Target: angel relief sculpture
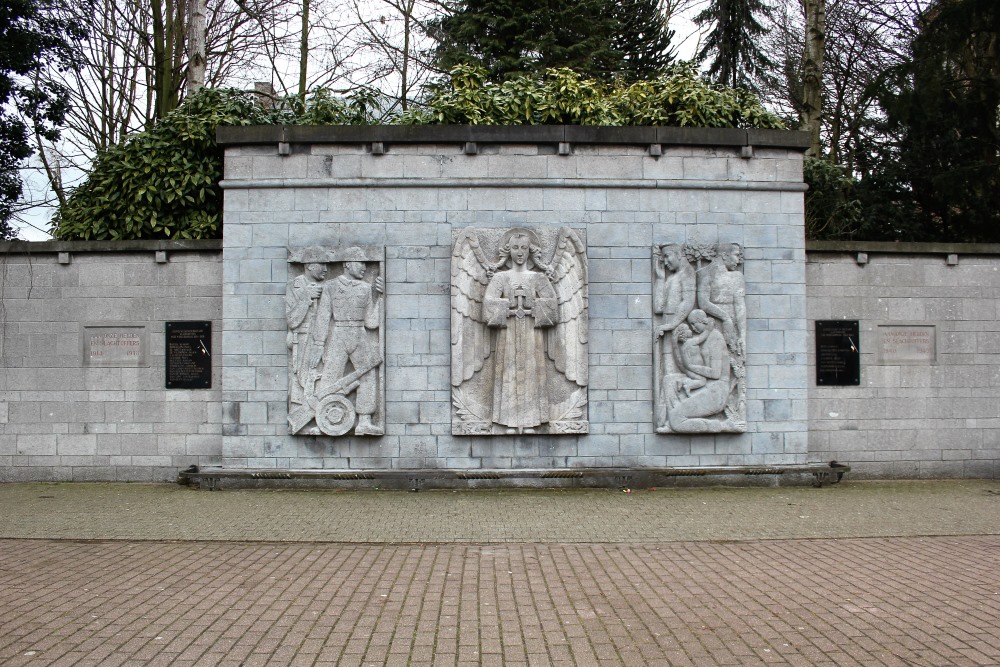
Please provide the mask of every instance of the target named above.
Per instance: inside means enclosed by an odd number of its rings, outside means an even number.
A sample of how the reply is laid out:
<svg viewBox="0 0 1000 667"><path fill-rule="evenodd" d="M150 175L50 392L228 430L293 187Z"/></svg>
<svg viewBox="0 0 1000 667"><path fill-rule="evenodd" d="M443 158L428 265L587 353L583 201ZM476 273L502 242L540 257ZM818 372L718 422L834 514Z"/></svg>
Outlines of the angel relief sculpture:
<svg viewBox="0 0 1000 667"><path fill-rule="evenodd" d="M746 337L745 280L739 268L743 258L742 247L738 244L709 245L705 244L667 245L653 247L654 275L653 302L654 308L655 419L657 433L714 433L747 431L746 414L745 343Z"/></svg>
<svg viewBox="0 0 1000 667"><path fill-rule="evenodd" d="M576 232L566 227L546 232L517 228L508 230L470 229L456 232L452 260L452 367L453 433L461 435L587 433L588 325L586 247Z"/></svg>

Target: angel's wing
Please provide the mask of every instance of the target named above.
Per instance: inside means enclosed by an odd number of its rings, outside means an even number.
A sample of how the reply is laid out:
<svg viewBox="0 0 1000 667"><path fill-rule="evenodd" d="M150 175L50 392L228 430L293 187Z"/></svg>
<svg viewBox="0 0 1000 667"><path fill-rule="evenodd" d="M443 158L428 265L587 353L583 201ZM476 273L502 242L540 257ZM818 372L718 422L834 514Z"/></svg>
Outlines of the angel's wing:
<svg viewBox="0 0 1000 667"><path fill-rule="evenodd" d="M453 249L451 274L452 278L451 296L452 310L452 386L459 386L476 372L482 369L484 361L490 354L489 334L483 322L482 309L483 296L489 281L486 269L488 264L474 230L464 230L457 238Z"/></svg>
<svg viewBox="0 0 1000 667"><path fill-rule="evenodd" d="M548 353L558 370L579 386L586 386L588 381L587 261L585 245L572 229L565 227L560 229L552 264L552 281L558 300L559 323L548 331Z"/></svg>

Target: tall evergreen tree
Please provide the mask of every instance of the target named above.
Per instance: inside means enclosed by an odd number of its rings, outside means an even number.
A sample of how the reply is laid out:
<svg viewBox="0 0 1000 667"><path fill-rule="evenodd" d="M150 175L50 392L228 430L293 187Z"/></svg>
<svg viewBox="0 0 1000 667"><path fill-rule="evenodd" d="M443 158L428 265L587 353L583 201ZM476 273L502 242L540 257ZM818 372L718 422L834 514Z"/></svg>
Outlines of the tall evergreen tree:
<svg viewBox="0 0 1000 667"><path fill-rule="evenodd" d="M587 76L607 80L632 81L654 75L673 60L670 44L672 34L668 29L660 0L459 0L452 14L442 20L435 31L439 41L436 53L436 66L445 72L457 64L479 63L486 69L490 80L502 80L514 74L535 72L554 67L568 67Z"/></svg>
<svg viewBox="0 0 1000 667"><path fill-rule="evenodd" d="M10 221L23 188L19 170L23 161L33 154L34 133L51 140L58 136L57 125L62 122L67 110L67 93L61 86L41 80L40 73L49 61L67 66L72 62L72 41L84 35L79 24L64 18L59 12L62 0L5 0L0 5L0 240L13 236Z"/></svg>
<svg viewBox="0 0 1000 667"><path fill-rule="evenodd" d="M613 0L609 3L611 16L614 21L614 34L612 38L612 49L620 55L621 61L612 73L627 82L642 80L654 77L674 60L675 54L671 47L674 31L669 30L664 9L660 0Z"/></svg>
<svg viewBox="0 0 1000 667"><path fill-rule="evenodd" d="M886 130L896 140L884 146L869 184L871 214L887 222L896 238L904 240L930 240L1000 242L1000 7L995 0L939 0L921 17L921 31L911 46L911 60L891 73L879 95L886 114Z"/></svg>
<svg viewBox="0 0 1000 667"><path fill-rule="evenodd" d="M700 26L712 25L704 45L696 57L701 62L711 59L709 75L718 82L733 87L743 87L757 91L756 79L769 77L775 65L761 49L761 37L766 31L759 18L769 16L771 9L761 0L710 0L710 4L694 18L695 23Z"/></svg>

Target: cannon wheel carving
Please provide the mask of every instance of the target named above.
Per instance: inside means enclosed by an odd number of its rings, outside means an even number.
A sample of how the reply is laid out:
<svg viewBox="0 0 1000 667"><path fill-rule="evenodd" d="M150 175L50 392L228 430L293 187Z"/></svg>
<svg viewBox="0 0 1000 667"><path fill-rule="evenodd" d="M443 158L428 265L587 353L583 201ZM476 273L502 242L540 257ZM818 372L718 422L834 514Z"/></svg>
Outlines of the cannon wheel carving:
<svg viewBox="0 0 1000 667"><path fill-rule="evenodd" d="M316 410L316 422L321 431L326 435L335 436L344 435L354 427L356 420L356 413L354 405L347 398L340 394L330 394L321 399L318 403Z"/></svg>
<svg viewBox="0 0 1000 667"><path fill-rule="evenodd" d="M323 246L289 247L290 277L285 294L289 380L288 403L288 433L308 436L333 435L379 436L384 434L385 406L383 367L384 349L384 246ZM355 370L340 378L349 369Z"/></svg>

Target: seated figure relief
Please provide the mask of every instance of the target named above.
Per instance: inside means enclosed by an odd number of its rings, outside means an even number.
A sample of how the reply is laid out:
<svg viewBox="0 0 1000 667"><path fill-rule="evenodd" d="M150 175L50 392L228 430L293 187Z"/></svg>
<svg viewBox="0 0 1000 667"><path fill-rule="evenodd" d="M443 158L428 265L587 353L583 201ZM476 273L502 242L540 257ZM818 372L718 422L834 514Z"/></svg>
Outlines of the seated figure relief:
<svg viewBox="0 0 1000 667"><path fill-rule="evenodd" d="M653 287L655 395L654 416L658 433L713 433L746 431L745 341L746 337L745 282L740 267L744 258L740 244L724 243L717 246L704 244L667 244L653 247L654 281Z"/></svg>
<svg viewBox="0 0 1000 667"><path fill-rule="evenodd" d="M383 280L384 248L378 247L323 248L310 247L289 250L290 275L285 295L289 373L288 420L290 434L339 436L352 433L359 436L384 435L384 386L383 373L384 285Z"/></svg>
<svg viewBox="0 0 1000 667"><path fill-rule="evenodd" d="M577 233L568 228L542 230L518 229L469 229L455 232L452 261L452 363L453 433L459 435L588 433L587 417L588 351L587 262L585 246Z"/></svg>

